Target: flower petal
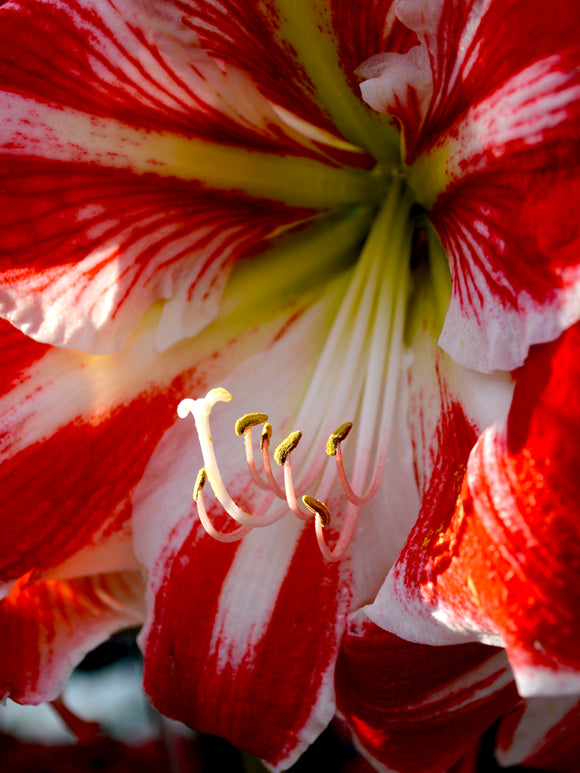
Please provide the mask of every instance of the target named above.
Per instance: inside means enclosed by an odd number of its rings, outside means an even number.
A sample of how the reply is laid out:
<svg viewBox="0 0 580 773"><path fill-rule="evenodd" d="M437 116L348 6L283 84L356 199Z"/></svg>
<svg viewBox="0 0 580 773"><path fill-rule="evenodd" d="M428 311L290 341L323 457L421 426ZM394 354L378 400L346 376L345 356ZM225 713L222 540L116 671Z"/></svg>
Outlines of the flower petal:
<svg viewBox="0 0 580 773"><path fill-rule="evenodd" d="M575 325L555 343L535 347L517 377L517 383L507 424L500 421L484 432L471 453L457 504L448 503L454 515L442 523L437 532L427 531L424 544L420 539L424 532L416 529L390 579L390 592L383 588L383 605L391 603L394 595L407 598L407 608L423 609L425 624L422 641L429 640L427 632L436 639L435 624L427 625L429 619L448 629L450 639L455 631L483 641L505 645L522 696L576 694L580 683L578 649L574 643L578 634L578 581L580 566L577 508L578 422L580 411L577 352L580 344L580 325ZM385 605L373 618L390 628Z"/></svg>
<svg viewBox="0 0 580 773"><path fill-rule="evenodd" d="M388 11L392 0L374 0L364 11L376 26L372 28L361 23L359 8L350 0L270 0L258 5L248 0L235 0L225 6L209 0L187 0L183 5L189 12L186 23L193 28L203 48L214 58L249 74L261 92L276 105L280 105L294 115L336 135L337 129L347 140L381 158L394 158L397 145L396 133L373 118L359 99L353 72L360 60L355 57L364 52L369 55L375 52L375 46L385 45L391 36L406 38L407 34ZM356 42L351 23L355 15L357 29L366 31Z"/></svg>
<svg viewBox="0 0 580 773"><path fill-rule="evenodd" d="M203 464L199 450L188 451L187 433L182 424L165 433L134 496L134 528L139 558L148 567L151 580L151 606L141 642L145 652L145 688L157 708L199 729L220 735L267 760L274 768L289 765L321 731L334 714L333 668L345 616L351 605L372 597L405 536L417 508L410 443L404 423L404 400L392 433L394 466L386 476L375 507L364 508L350 549L339 563L327 563L318 550L313 525L297 522L283 502L280 521L265 528L255 528L235 545L214 544L197 526L191 501L192 471ZM301 428L304 436L292 459L298 482L312 450L313 465L324 465L324 445L329 434L359 403L358 393L349 381L337 389L334 380L327 375L317 387L314 404L303 414L304 424L295 424L306 396L318 372L318 360L325 357L328 331L345 295L344 284L336 296L327 292L321 301L290 321L272 344L231 371L223 382L235 399L214 409L211 433L223 478L233 498L251 513L259 499L244 464L243 442L230 442L237 415L267 410L277 434ZM326 502L339 524L345 507L345 497L332 492ZM391 491L404 473L412 488L394 497ZM212 504L208 512L218 526L225 528L222 508ZM386 540L385 519L399 520L391 540ZM340 362L346 379L356 372L349 357ZM184 621L183 606L187 597L191 611ZM158 515L161 509L169 515L161 524Z"/></svg>
<svg viewBox="0 0 580 773"><path fill-rule="evenodd" d="M361 745L374 759L399 773L443 773L468 752L481 734L500 716L519 701L505 655L500 651L477 644L435 647L408 642L377 627L361 612L354 615L342 645L336 671L337 707L349 723Z"/></svg>
<svg viewBox="0 0 580 773"><path fill-rule="evenodd" d="M47 581L30 584L26 577L17 583L8 596L0 602L0 646L2 650L0 661L0 695L3 700L9 697L18 702L36 704L59 696L69 675L85 654L117 630L141 624L143 617L143 597L144 585L140 571L98 575L68 581Z"/></svg>
<svg viewBox="0 0 580 773"><path fill-rule="evenodd" d="M507 374L486 375L460 367L436 346L436 341L448 294L449 277L444 272L443 256L433 246L430 255L432 263L429 272L417 273L415 296L412 300L413 313L409 321L409 342L414 358L409 370L409 414L420 503L418 518L396 562L372 604L364 609L375 624L409 641L440 645L460 642L465 639L457 630L435 619L424 587L435 567L448 560L448 553L454 543L447 530L454 521L455 506L469 455L481 430L496 419L506 415L514 386Z"/></svg>
<svg viewBox="0 0 580 773"><path fill-rule="evenodd" d="M500 764L506 767L519 764L534 768L559 771L561 773L573 773L577 770L580 739L580 704L577 695L555 698L532 698L502 721L498 732L496 755Z"/></svg>
<svg viewBox="0 0 580 773"><path fill-rule="evenodd" d="M183 3L172 0L160 4L152 0L106 0L98 3L93 0L57 0L47 3L42 0L17 0L2 7L2 53L0 63L3 91L37 98L39 102L56 105L156 131L167 131L229 143L278 149L284 141L283 132L277 129L275 115L241 68L227 67L212 60L196 34ZM26 67L23 67L23 50L26 54ZM61 45L55 50L54 40Z"/></svg>
<svg viewBox="0 0 580 773"><path fill-rule="evenodd" d="M166 348L181 337L194 335L215 316L227 275L239 257L265 249L271 237L322 210L346 207L376 193L376 180L364 171L366 156L343 142L337 156L292 125L258 92L248 76L208 57L175 3L55 2L30 1L3 6L0 30L0 60L2 123L0 130L0 242L1 310L4 317L38 340L95 353L108 353L122 349L147 309L157 300L166 300L158 337L159 348ZM68 55L53 55L56 35ZM347 158L356 168L341 166Z"/></svg>
<svg viewBox="0 0 580 773"><path fill-rule="evenodd" d="M4 532L0 553L1 579L6 583L33 569L40 573L55 567L79 551L97 547L105 534L113 543L101 559L106 561L100 570L136 567L131 545L126 540L129 514L127 494L140 475L157 437L150 418L146 420L143 410L147 406L158 405L157 417L161 426L171 421L173 412L163 396L139 394L148 387L144 381L140 389L127 371L109 369L114 364L97 358L56 350L29 339L6 322L2 322L2 344L9 357L0 372L3 386L2 407L1 478L4 493L1 516ZM118 409L132 387L134 401L122 411Z"/></svg>
<svg viewBox="0 0 580 773"><path fill-rule="evenodd" d="M157 568L166 572L153 612L154 619L141 643L145 649L145 690L159 711L196 729L226 737L237 746L258 755L275 768L290 765L321 732L334 715L332 672L346 608L345 589L341 589L339 568L325 566L311 532L297 533L299 525L287 521L266 530L267 534L250 534L239 548L222 545L196 530L171 557L171 565ZM184 618L184 605L190 609Z"/></svg>
<svg viewBox="0 0 580 773"><path fill-rule="evenodd" d="M364 96L375 108L395 116L404 129L409 179L420 201L429 211L450 260L453 288L449 313L440 343L460 363L483 370L512 369L521 365L531 344L552 340L579 318L578 229L571 205L578 197L580 98L579 48L573 31L580 21L579 9L562 0L555 7L521 0L457 3L445 0L428 5L415 0L395 5L400 19L416 32L421 44L404 53L390 52L375 57L362 67Z"/></svg>
<svg viewBox="0 0 580 773"><path fill-rule="evenodd" d="M224 736L235 744L263 758L274 768L290 764L318 735L334 715L332 672L349 598L345 584L347 566L326 564L319 551L312 526L306 527L289 513L278 523L250 532L241 543L221 544L206 536L197 521L191 501L192 472L191 453L185 451L192 442L191 429L184 422L170 429L159 446L134 497L134 526L139 557L149 569L153 602L141 640L145 653L145 689L158 710L199 730ZM220 467L234 498L242 501L249 512L258 500L244 464L243 442L232 443L224 438L232 435L235 416L248 410L269 408L276 432L288 432L298 397L308 380L311 363L320 350L329 311L327 303L312 309L301 319L290 321L282 336L272 346L245 362L224 380L235 400L216 413L212 426L213 441L220 450ZM210 516L220 523L220 507L211 505ZM163 525L158 520L160 506L168 515ZM261 373L258 388L255 373Z"/></svg>

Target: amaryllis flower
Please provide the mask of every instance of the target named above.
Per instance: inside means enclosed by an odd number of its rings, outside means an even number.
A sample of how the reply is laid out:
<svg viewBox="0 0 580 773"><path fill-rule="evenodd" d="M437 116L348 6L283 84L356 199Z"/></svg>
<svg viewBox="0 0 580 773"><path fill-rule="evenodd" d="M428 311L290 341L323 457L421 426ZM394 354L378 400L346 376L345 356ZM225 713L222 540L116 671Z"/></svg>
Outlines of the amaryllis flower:
<svg viewBox="0 0 580 773"><path fill-rule="evenodd" d="M525 761L568 771L577 749L580 651L577 647L580 567L578 493L580 242L576 211L580 188L580 10L566 0L364 0L10 0L0 8L0 222L3 527L0 620L2 694L24 703L55 699L78 659L115 629L143 623L144 689L157 709L202 731L224 736L277 769L289 767L339 710L375 764L396 771L443 771L473 757L480 735L501 716L498 752L506 765Z"/></svg>

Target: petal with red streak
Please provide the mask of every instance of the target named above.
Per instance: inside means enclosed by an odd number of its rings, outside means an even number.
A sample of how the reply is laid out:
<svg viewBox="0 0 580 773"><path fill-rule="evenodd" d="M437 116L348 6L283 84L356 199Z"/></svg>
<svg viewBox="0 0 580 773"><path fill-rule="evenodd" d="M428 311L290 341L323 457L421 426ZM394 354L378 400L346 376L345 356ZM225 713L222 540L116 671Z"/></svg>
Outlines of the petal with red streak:
<svg viewBox="0 0 580 773"><path fill-rule="evenodd" d="M507 425L502 421L485 431L471 453L457 504L451 498L447 510L453 515L424 543L419 532L414 532L390 578L398 581L399 595L423 610L424 617L438 620L440 625L483 641L492 641L505 645L521 695L577 694L580 681L577 641L578 624L580 561L577 509L578 497L578 419L580 412L578 361L580 326L575 325L556 342L535 347L517 377L517 383Z"/></svg>
<svg viewBox="0 0 580 773"><path fill-rule="evenodd" d="M275 767L292 762L317 736L334 715L332 671L349 598L344 583L346 566L328 566L321 557L313 531L287 513L279 523L253 531L240 543L224 545L207 536L196 521L191 493L196 465L189 447L196 442L190 420L175 425L163 438L134 497L134 525L138 555L149 570L152 603L141 643L145 652L145 689L157 709L200 730L223 736L266 760ZM232 437L236 415L253 410L270 410L275 434L288 432L299 398L310 375L310 366L319 352L328 322L328 306L325 302L302 317L289 321L280 338L227 376L223 383L235 394L232 403L214 408L212 435L222 473L233 496L251 511L258 498L245 468L242 439ZM220 525L220 506L211 504L209 514ZM292 379L280 363L296 363ZM256 390L256 372L260 373L261 388ZM167 515L160 523L160 507Z"/></svg>
<svg viewBox="0 0 580 773"><path fill-rule="evenodd" d="M330 150L317 151L314 142L281 119L244 73L228 69L205 54L176 4L146 3L40 2L11 2L2 8L0 71L3 121L0 131L0 196L5 198L0 225L0 271L4 284L0 299L3 315L31 336L56 345L103 353L120 350L152 302L166 300L158 342L163 349L185 335L193 335L213 318L231 266L241 256L261 250L271 235L312 215L312 204L293 201L291 206L269 201L268 192L242 195L240 179L215 185L197 165L206 145L191 150L190 143L209 141L219 156L214 169L243 165L253 182L263 177L250 156L239 162L244 149L271 153L276 162L289 153L327 160ZM52 40L56 39L66 55L58 55ZM72 305L79 311L74 316L67 312ZM361 153L353 153L358 167Z"/></svg>
<svg viewBox="0 0 580 773"><path fill-rule="evenodd" d="M252 530L239 544L227 545L213 542L196 523L191 494L195 473L202 463L190 418L165 433L134 496L134 527L138 557L150 571L151 604L141 641L145 654L145 688L155 706L197 729L227 737L233 743L265 759L272 767L288 766L321 731L334 715L333 668L346 614L355 595L375 592L392 558L391 548L369 555L364 548L384 538L385 523L380 511L360 515L366 534L354 539L351 549L339 564L328 564L319 553L312 525L299 523L282 503L283 518L276 524ZM291 320L276 341L227 375L222 383L233 395L233 401L213 408L211 432L221 472L233 498L251 512L259 500L245 467L243 444L233 433L234 420L242 413L267 410L278 440L291 431L325 341L333 312L332 298L326 298L299 317ZM312 425L304 423L303 438L293 457L294 478L300 494L301 465L315 443L323 463L326 432L312 438ZM318 409L310 416L331 431L340 419L328 413L328 396L322 388ZM225 527L222 508L213 503L208 510L217 525ZM340 519L345 497L335 497L328 502ZM408 464L411 451L406 447L401 450ZM158 516L161 509L168 515L161 524ZM407 503L403 495L389 504ZM387 500L386 489L380 496L381 503ZM208 487L207 502L214 502Z"/></svg>
<svg viewBox="0 0 580 773"><path fill-rule="evenodd" d="M436 647L408 642L377 627L360 612L352 621L342 644L336 672L337 708L347 720L360 744L378 762L399 773L444 773L463 756L469 753L479 737L496 719L514 706L519 700L505 655L501 651L478 644Z"/></svg>
<svg viewBox="0 0 580 773"><path fill-rule="evenodd" d="M0 695L2 699L11 698L18 702L35 704L58 697L67 678L86 653L120 629L138 625L143 621L143 606L144 583L140 572L126 572L114 574L104 574L66 581L46 581L30 584L26 576L16 584L9 595L0 602L0 646L2 653L0 660Z"/></svg>
<svg viewBox="0 0 580 773"><path fill-rule="evenodd" d="M92 0L12 0L2 8L0 73L3 91L32 97L43 103L51 104L155 131L167 131L228 143L274 149L296 147L295 142L285 138L267 101L263 99L242 67L229 67L210 58L212 38L200 40L183 3L173 0L165 2L125 0L96 2ZM210 21L208 9L203 9L200 19L207 26ZM216 33L216 42L227 36L224 28ZM284 94L278 82L278 100ZM269 58L276 51L273 40ZM25 67L22 58L26 51Z"/></svg>
<svg viewBox="0 0 580 773"><path fill-rule="evenodd" d="M395 134L388 131L375 132L379 123L368 115L360 99L354 71L360 61L396 41L403 48L408 47L408 40L415 37L405 29L391 12L392 0L374 0L363 8L351 0L292 0L271 0L258 4L249 0L235 0L226 5L207 0L185 0L182 7L187 10L186 22L195 32L202 46L213 58L248 74L267 98L299 118L327 131L336 137L341 135L351 142L380 156L382 150L380 146L395 142Z"/></svg>
<svg viewBox="0 0 580 773"><path fill-rule="evenodd" d="M520 1L459 4L446 0L428 5L417 1L396 5L400 19L416 32L421 43L406 53L391 52L374 57L360 70L367 78L362 93L375 108L397 117L404 133L410 181L438 231L451 263L453 290L449 313L440 342L458 362L484 370L511 369L521 365L531 344L552 340L578 319L579 298L578 233L571 203L578 199L577 172L580 159L580 78L577 66L579 51L574 31L580 22L579 9L562 0L555 7Z"/></svg>
<svg viewBox="0 0 580 773"><path fill-rule="evenodd" d="M173 421L173 410L164 393L147 394L148 380L138 386L138 373L128 372L133 363L114 369L118 363L57 350L29 339L6 322L2 322L2 343L9 356L0 369L3 384L1 454L0 474L4 493L1 518L4 532L0 557L2 582L8 582L33 569L40 573L54 567L88 547L97 548L105 540L110 540L109 549L100 558L106 562L100 570L136 566L130 541L128 492L139 478L158 437L159 428ZM155 422L147 416L146 409L154 407ZM111 561L119 562L119 566L107 566ZM125 398L130 404L121 407ZM80 574L87 568L79 566Z"/></svg>
<svg viewBox="0 0 580 773"><path fill-rule="evenodd" d="M580 703L577 696L550 698L532 698L502 721L498 733L496 755L501 766L524 765L535 769L559 771L559 773L573 773L577 772L580 749Z"/></svg>
<svg viewBox="0 0 580 773"><path fill-rule="evenodd" d="M508 374L487 375L466 369L456 363L436 346L438 325L444 313L441 302L437 297L434 263L431 272L422 277L417 275L416 295L412 302L413 315L409 331L410 343L414 358L409 369L409 409L408 418L411 430L415 471L420 498L420 508L417 520L398 558L374 600L365 610L374 623L410 641L440 645L462 641L464 634L435 619L425 596L430 574L449 560L449 553L455 543L448 533L456 521L455 506L470 453L482 429L508 412L513 386Z"/></svg>

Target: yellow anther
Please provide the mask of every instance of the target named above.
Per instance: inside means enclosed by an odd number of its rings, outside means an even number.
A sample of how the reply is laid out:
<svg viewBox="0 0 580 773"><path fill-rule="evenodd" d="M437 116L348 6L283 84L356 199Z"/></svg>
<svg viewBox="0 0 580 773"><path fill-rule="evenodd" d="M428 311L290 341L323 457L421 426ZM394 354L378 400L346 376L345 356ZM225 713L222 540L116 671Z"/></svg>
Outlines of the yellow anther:
<svg viewBox="0 0 580 773"><path fill-rule="evenodd" d="M263 449L265 443L269 443L272 435L272 426L268 421L263 427L261 436L260 445L261 449Z"/></svg>
<svg viewBox="0 0 580 773"><path fill-rule="evenodd" d="M204 486L207 480L207 474L205 468L201 468L198 473L195 483L193 491L193 497L194 501L197 501L200 492Z"/></svg>
<svg viewBox="0 0 580 773"><path fill-rule="evenodd" d="M302 498L303 503L311 512L320 517L321 525L326 528L330 524L331 520L330 512L326 504L315 498L307 495L303 495Z"/></svg>
<svg viewBox="0 0 580 773"><path fill-rule="evenodd" d="M274 458L277 464L283 466L288 456L297 446L302 436L301 431L294 431L286 439L279 444L274 453Z"/></svg>
<svg viewBox="0 0 580 773"><path fill-rule="evenodd" d="M339 426L330 436L326 445L326 453L330 456L335 456L337 452L337 446L347 437L351 430L353 425L352 422L346 422Z"/></svg>
<svg viewBox="0 0 580 773"><path fill-rule="evenodd" d="M246 414L237 420L235 424L235 431L238 436L243 435L245 431L249 428L262 424L267 421L268 417L266 414L260 413L253 413L249 414Z"/></svg>

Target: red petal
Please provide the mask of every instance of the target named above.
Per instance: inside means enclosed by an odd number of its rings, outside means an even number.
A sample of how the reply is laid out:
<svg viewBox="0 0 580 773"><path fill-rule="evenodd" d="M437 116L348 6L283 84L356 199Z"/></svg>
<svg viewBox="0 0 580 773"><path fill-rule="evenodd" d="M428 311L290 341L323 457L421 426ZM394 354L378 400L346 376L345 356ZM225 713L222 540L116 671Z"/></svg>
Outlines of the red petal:
<svg viewBox="0 0 580 773"><path fill-rule="evenodd" d="M361 744L375 759L399 773L444 773L465 754L469 753L479 737L495 720L519 701L505 656L500 651L477 644L435 647L410 643L376 627L360 614L344 638L337 665L336 680L338 709L346 718Z"/></svg>
<svg viewBox="0 0 580 773"><path fill-rule="evenodd" d="M161 322L160 339L164 348L185 335L192 335L213 317L231 266L243 254L257 249L276 228L301 218L307 210L290 209L278 204L211 192L194 183L83 164L5 156L0 159L1 196L6 197L0 213L0 273L5 285L1 300L5 314L26 333L47 341L89 351L109 352L122 348L152 302L161 298L170 299L165 311L172 323ZM73 307L80 311L73 316L67 310Z"/></svg>
<svg viewBox="0 0 580 773"><path fill-rule="evenodd" d="M441 344L458 362L480 370L512 369L522 364L530 345L552 340L578 319L580 306L578 255L580 236L572 204L578 199L580 99L579 47L575 32L580 22L580 7L561 0L554 5L520 0L457 3L450 0L430 4L415 0L395 5L400 19L416 32L421 44L403 54L392 51L372 59L360 69L368 79L362 86L365 97L377 109L397 117L404 133L410 180L419 200L427 208L445 247L452 270L453 292Z"/></svg>
<svg viewBox="0 0 580 773"><path fill-rule="evenodd" d="M345 76L349 81L353 90L358 94L360 89L359 84L360 78L354 75L358 67L368 59L384 51L393 51L405 52L417 42L416 35L403 24L395 14L394 0L368 0L363 4L354 0L330 0L331 12L340 52L340 58Z"/></svg>
<svg viewBox="0 0 580 773"><path fill-rule="evenodd" d="M55 699L61 692L67 678L86 653L121 628L138 625L142 622L144 585L140 572L100 575L67 581L50 581L28 584L24 577L0 604L0 698L9 697L18 702L35 703Z"/></svg>
<svg viewBox="0 0 580 773"><path fill-rule="evenodd" d="M3 396L0 475L3 493L0 517L4 535L0 549L0 576L3 582L18 577L31 569L43 570L56 566L79 550L100 540L104 532L109 538L126 530L131 511L127 499L130 490L141 477L147 461L163 430L174 421L174 406L165 393L144 394L120 410L113 404L103 404L107 389L99 395L98 377L100 362L91 362L77 354L62 352L37 343L3 322L1 328L3 342L9 354L0 367ZM122 369L118 369L120 399L122 399ZM147 389L147 381L141 383L141 390Z"/></svg>
<svg viewBox="0 0 580 773"><path fill-rule="evenodd" d="M570 693L578 692L580 664L576 642L579 634L578 623L580 565L578 511L578 468L580 420L579 363L580 326L576 325L553 344L535 347L519 373L507 430L501 424L485 432L471 454L461 493L452 519L446 522L427 553L413 536L404 562L406 588L411 589L420 583L422 597L435 616L453 629L468 631L484 640L491 633L506 646L520 691L523 695Z"/></svg>
<svg viewBox="0 0 580 773"><path fill-rule="evenodd" d="M453 130L462 149L457 158L449 157L447 170L452 182L436 201L430 214L449 257L453 276L453 296L441 343L453 356L468 365L488 370L495 368L512 369L523 362L530 344L552 340L578 319L580 271L577 258L580 240L573 204L580 193L577 177L580 166L580 79L574 67L579 57L577 52L540 65L508 87L468 113ZM441 144L454 144L448 135Z"/></svg>
<svg viewBox="0 0 580 773"><path fill-rule="evenodd" d="M135 492L134 527L138 557L149 570L151 607L142 642L145 653L145 689L159 710L200 730L224 736L276 766L289 765L319 734L334 715L333 667L350 600L351 578L347 559L331 566L321 557L312 525L306 528L289 513L276 524L253 530L239 543L227 545L214 542L199 527L191 497L194 469L200 463L198 445L187 422L181 422L165 435L155 452L145 478ZM251 512L257 498L245 465L243 447L230 443L235 417L255 406L268 409L276 428L288 429L319 351L333 297L298 318L291 318L276 340L227 376L226 383L235 399L216 414L211 430L222 473L233 498ZM221 508L215 504L208 509L219 527ZM372 562L367 571L371 576L381 570ZM295 363L292 379L287 377L288 362Z"/></svg>
<svg viewBox="0 0 580 773"><path fill-rule="evenodd" d="M448 562L455 538L448 535L455 518L455 505L470 453L481 430L494 420L508 412L513 386L505 374L486 375L460 367L436 346L437 312L442 310L436 303L436 292L430 284L421 283L414 300L409 342L415 358L409 369L409 421L413 440L415 468L421 501L417 519L400 554L371 606L367 607L368 616L379 626L406 639L427 644L449 644L458 641L457 634L434 619L428 598L429 575Z"/></svg>
<svg viewBox="0 0 580 773"><path fill-rule="evenodd" d="M286 535L292 547L288 560L286 550L273 552L273 546L284 542L284 529L263 536L269 545L255 549L252 567L248 559L241 562L237 551L252 552L252 542L232 547L213 542L198 526L156 572L166 574L157 592L153 617L142 643L145 650L145 689L157 709L199 731L223 736L237 746L258 756L274 767L290 764L317 736L334 715L332 673L346 607L345 590L341 587L340 570L336 565L329 567L321 558L313 533L307 529L294 547L296 536ZM259 587L283 580L274 597L274 607L264 620ZM237 587L238 602L229 602L228 586Z"/></svg>
<svg viewBox="0 0 580 773"><path fill-rule="evenodd" d="M335 133L336 127L321 103L316 87L309 77L300 55L289 41L282 37L280 20L286 16L286 4L272 0L262 3L256 3L249 0L234 0L224 5L208 0L186 0L181 4L187 11L186 23L195 31L203 48L214 58L247 73L267 98L307 121ZM328 7L329 28L322 30L338 47L342 76L358 96L359 90L354 71L362 61L392 44L393 38L401 48L408 47L408 41L415 36L404 28L390 11L394 0L371 0L362 8L353 0L330 0L330 2L304 4L304 10L311 13L314 6Z"/></svg>
<svg viewBox="0 0 580 773"><path fill-rule="evenodd" d="M279 148L285 141L281 132L272 131L265 120L275 121L264 101L255 96L249 79L221 69L204 53L190 27L184 24L183 4L174 0L163 3L138 3L133 0L82 0L45 2L41 0L22 0L9 3L2 8L0 79L4 91L33 96L39 100L148 129L200 136L216 141ZM286 139L286 149L295 144Z"/></svg>
<svg viewBox="0 0 580 773"><path fill-rule="evenodd" d="M580 21L580 12L577 6L564 0L558 0L549 6L539 0L487 0L483 3L472 0L460 3L450 0L429 4L421 0L400 0L395 5L400 21L416 33L425 50L428 72L409 71L407 101L383 107L397 116L404 131L408 163L437 143L440 137L452 131L452 126L473 106L481 103L505 85L509 80L529 66L555 55L568 57L573 49L579 49L575 31ZM421 93L427 78L432 81L422 100Z"/></svg>
<svg viewBox="0 0 580 773"><path fill-rule="evenodd" d="M264 249L270 236L334 203L302 199L313 187L299 174L298 192L287 206L269 201L269 190L247 194L238 174L256 182L264 178L249 150L260 150L262 161L285 164L290 154L319 158L312 169L338 172L331 147L319 148L316 142L288 125L256 89L248 74L212 60L201 48L192 28L196 17L172 1L162 4L81 0L49 3L30 0L2 6L0 32L0 102L4 119L0 131L0 255L0 276L5 284L0 303L2 314L27 334L56 345L102 353L121 349L145 312L156 300L166 300L158 342L163 349L184 336L193 335L214 317L230 267L241 256ZM209 139L210 145L196 146L198 155L211 148L220 155L214 167L226 170L220 184L206 178L190 145ZM339 151L358 167L370 165L364 154ZM160 142L174 162L161 160ZM238 177L230 183L227 170L236 166ZM276 89L280 95L280 73L275 71ZM279 44L273 36L268 45L276 51Z"/></svg>

